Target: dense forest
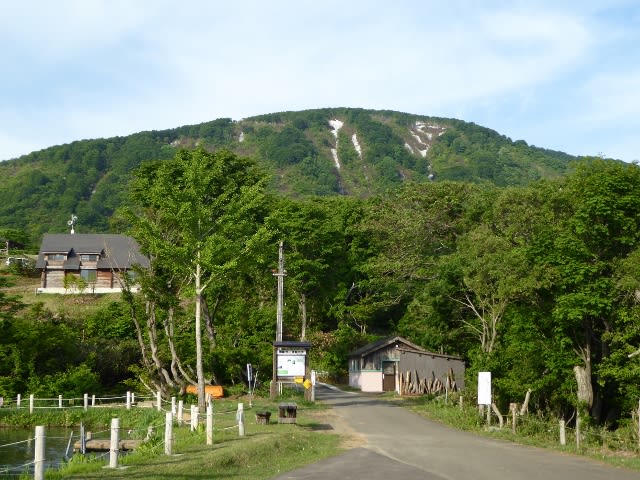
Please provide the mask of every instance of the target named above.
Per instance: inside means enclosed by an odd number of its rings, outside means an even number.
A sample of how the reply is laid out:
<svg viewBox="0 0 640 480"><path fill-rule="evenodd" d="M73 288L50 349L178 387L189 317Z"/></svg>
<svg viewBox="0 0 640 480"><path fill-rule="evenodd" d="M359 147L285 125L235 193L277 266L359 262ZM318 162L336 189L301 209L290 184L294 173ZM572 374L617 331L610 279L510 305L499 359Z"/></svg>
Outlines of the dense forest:
<svg viewBox="0 0 640 480"><path fill-rule="evenodd" d="M335 139L325 123L337 112L318 111L257 117L243 127L242 149L255 142L256 154L249 157L221 147L238 133L236 122L213 122L208 142L187 143L191 129L182 130L181 149L168 144L157 150L157 158L121 170L117 202L110 204L104 225L134 236L152 261L152 269L138 273L143 294L127 294L84 318L72 318L0 291L0 397L29 392L43 395L120 387L124 382L175 393L188 383L244 384L244 364L253 363L260 372L270 372L275 331L275 279L278 242L284 241L286 263L284 337L312 342L312 366L338 379L346 375L346 353L381 335L400 334L427 349L463 356L467 364L468 386L473 394L475 372L491 370L496 403L503 409L532 390L530 406L538 412L569 417L577 407L589 412L594 422L609 423L628 418L640 397L640 215L640 166L597 158L568 159L563 155L529 147L473 125L450 121L429 148L426 157L411 155L397 130L401 118L415 126L416 117L345 110L336 148L341 165L361 162L360 154L339 154L355 132L364 157L370 152L369 173L384 163L405 174L393 189L391 183L369 184L356 194L345 194L366 182L340 169L339 184L332 194L308 191L312 179L291 173L282 162L297 157L301 163L318 148L307 131L321 128L329 144ZM278 138L281 133L297 140L293 146ZM31 160L18 159L14 171ZM20 225L7 223L5 228L20 231ZM482 165L494 165L490 178ZM11 277L1 276L4 288ZM385 138L377 147L372 139Z"/></svg>
<svg viewBox="0 0 640 480"><path fill-rule="evenodd" d="M240 120L220 119L201 124L160 131L147 131L124 137L76 141L70 144L52 147L12 160L0 162L0 228L25 232L32 248L37 248L43 233L59 233L65 231L67 218L73 213L79 217L78 231L98 233L114 230L109 223L116 209L126 201L125 185L130 181L132 171L146 161L172 159L179 149L200 146L210 151L225 148L241 156L253 158L269 177L269 190L293 198L306 198L314 196L346 196L365 198L396 188L407 182L454 180L505 186L525 185L540 179L557 177L567 172L569 162L575 158L563 153L529 146L522 140L514 141L487 128L455 119L435 118L395 112L340 108L277 113Z"/></svg>

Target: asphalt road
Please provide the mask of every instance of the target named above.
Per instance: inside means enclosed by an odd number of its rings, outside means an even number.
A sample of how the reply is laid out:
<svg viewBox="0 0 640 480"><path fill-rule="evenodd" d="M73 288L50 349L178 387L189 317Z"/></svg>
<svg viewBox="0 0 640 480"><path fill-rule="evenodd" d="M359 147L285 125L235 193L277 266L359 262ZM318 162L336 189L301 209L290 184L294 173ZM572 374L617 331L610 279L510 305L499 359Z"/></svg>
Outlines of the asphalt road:
<svg viewBox="0 0 640 480"><path fill-rule="evenodd" d="M573 480L640 480L640 473L620 468L612 467L580 457L486 438L448 428L423 418L401 407L372 396L345 392L323 386L316 388L316 399L332 405L335 413L343 418L357 432L365 437L365 446L352 449L340 455L279 476L274 480L323 480L327 479L406 480L420 479L431 480L502 480L550 480L554 479Z"/></svg>

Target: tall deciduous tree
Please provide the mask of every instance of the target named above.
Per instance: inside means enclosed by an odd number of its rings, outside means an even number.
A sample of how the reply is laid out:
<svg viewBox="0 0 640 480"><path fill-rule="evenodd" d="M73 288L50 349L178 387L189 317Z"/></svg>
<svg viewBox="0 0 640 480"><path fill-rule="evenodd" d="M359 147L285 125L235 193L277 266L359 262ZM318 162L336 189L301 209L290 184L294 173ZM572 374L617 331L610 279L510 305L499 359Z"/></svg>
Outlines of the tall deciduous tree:
<svg viewBox="0 0 640 480"><path fill-rule="evenodd" d="M172 287L178 285L182 295L190 294L194 303L194 317L198 403L201 408L205 405L202 336L202 316L205 294L211 283L224 281L225 276L239 268L261 237L261 220L263 212L265 179L252 162L227 151L210 153L200 148L195 150L178 152L174 160L143 165L137 172L132 187L133 206L129 216L132 226L132 234L139 242L143 251L151 257L157 269L163 270Z"/></svg>

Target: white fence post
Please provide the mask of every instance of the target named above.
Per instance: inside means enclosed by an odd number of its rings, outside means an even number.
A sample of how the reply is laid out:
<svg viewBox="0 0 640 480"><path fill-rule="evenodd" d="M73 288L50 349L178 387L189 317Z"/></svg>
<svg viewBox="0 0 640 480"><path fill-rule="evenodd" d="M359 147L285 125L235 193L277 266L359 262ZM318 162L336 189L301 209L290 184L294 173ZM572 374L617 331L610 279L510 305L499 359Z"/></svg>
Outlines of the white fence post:
<svg viewBox="0 0 640 480"><path fill-rule="evenodd" d="M58 406L59 408L63 408L63 397L64 396L60 395L58 397Z"/></svg>
<svg viewBox="0 0 640 480"><path fill-rule="evenodd" d="M172 412L166 412L165 417L165 454L170 456L173 452L172 453L173 435L173 416Z"/></svg>
<svg viewBox="0 0 640 480"><path fill-rule="evenodd" d="M36 426L35 431L35 444L34 467L34 480L44 480L45 462L45 426Z"/></svg>
<svg viewBox="0 0 640 480"><path fill-rule="evenodd" d="M32 394L30 394L29 399L29 413L32 414L34 410L34 395Z"/></svg>
<svg viewBox="0 0 640 480"><path fill-rule="evenodd" d="M16 405L17 405L17 409L20 409L21 403L21 394L17 394Z"/></svg>
<svg viewBox="0 0 640 480"><path fill-rule="evenodd" d="M112 418L111 425L110 450L109 468L117 468L118 464L119 438L119 418Z"/></svg>
<svg viewBox="0 0 640 480"><path fill-rule="evenodd" d="M96 401L96 395L94 394L93 393L91 403L91 407L95 407Z"/></svg>
<svg viewBox="0 0 640 480"><path fill-rule="evenodd" d="M213 445L213 406L211 401L207 404L206 419L206 445Z"/></svg>
<svg viewBox="0 0 640 480"><path fill-rule="evenodd" d="M128 391L126 393L126 409L129 410L130 410L131 406L131 393L132 392Z"/></svg>
<svg viewBox="0 0 640 480"><path fill-rule="evenodd" d="M194 405L191 405L191 417L190 419L191 431L193 431L197 430L198 423L198 419L199 411L198 406Z"/></svg>
<svg viewBox="0 0 640 480"><path fill-rule="evenodd" d="M560 444L563 446L567 445L566 444L566 436L565 425L565 421L566 420L562 419L559 421L560 435Z"/></svg>
<svg viewBox="0 0 640 480"><path fill-rule="evenodd" d="M83 401L84 409L86 412L88 409L88 394L85 393L83 397Z"/></svg>
<svg viewBox="0 0 640 480"><path fill-rule="evenodd" d="M158 390L156 394L157 410L157 411L161 411L162 406L161 403L162 399L160 390Z"/></svg>
<svg viewBox="0 0 640 480"><path fill-rule="evenodd" d="M178 416L178 424L181 425L183 424L183 410L184 404L183 400L179 400L178 403L177 418Z"/></svg>
<svg viewBox="0 0 640 480"><path fill-rule="evenodd" d="M176 414L176 397L174 396L175 397L171 397L171 412L174 417Z"/></svg>
<svg viewBox="0 0 640 480"><path fill-rule="evenodd" d="M236 420L238 423L238 428L239 436L242 436L241 437L245 435L244 420L244 412L243 403L238 403L237 411L236 416Z"/></svg>

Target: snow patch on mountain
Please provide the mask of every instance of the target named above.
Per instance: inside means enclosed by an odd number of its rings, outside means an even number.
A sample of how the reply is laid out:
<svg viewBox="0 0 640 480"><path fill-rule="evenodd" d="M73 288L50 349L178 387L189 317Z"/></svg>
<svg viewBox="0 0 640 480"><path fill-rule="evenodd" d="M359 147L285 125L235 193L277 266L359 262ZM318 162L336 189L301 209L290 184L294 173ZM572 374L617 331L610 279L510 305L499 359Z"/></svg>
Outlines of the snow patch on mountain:
<svg viewBox="0 0 640 480"><path fill-rule="evenodd" d="M338 132L345 123L337 119L329 120L329 124L332 128L332 133L336 139L336 143L335 148L331 148L332 156L336 167L339 171L341 167L337 152L338 140Z"/></svg>
<svg viewBox="0 0 640 480"><path fill-rule="evenodd" d="M439 136L445 133L446 128L435 124L428 124L422 121L416 121L413 127L409 128L409 132L411 136L415 141L417 145L417 149L422 157L426 157L429 149L433 140L434 134ZM411 150L413 154L413 146Z"/></svg>
<svg viewBox="0 0 640 480"><path fill-rule="evenodd" d="M353 145L358 154L360 158L361 160L362 158L362 150L360 145L358 141L356 133L354 133L351 138Z"/></svg>

